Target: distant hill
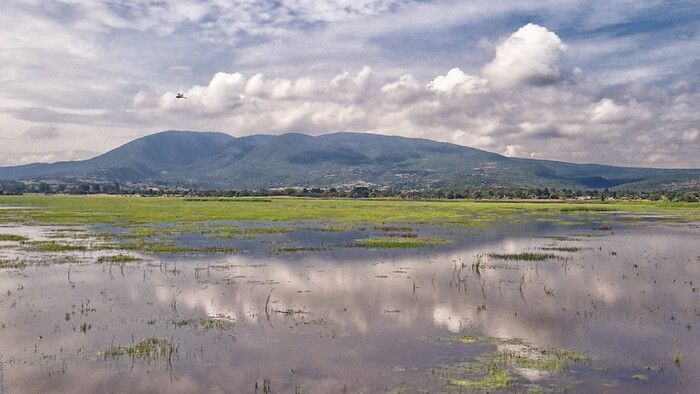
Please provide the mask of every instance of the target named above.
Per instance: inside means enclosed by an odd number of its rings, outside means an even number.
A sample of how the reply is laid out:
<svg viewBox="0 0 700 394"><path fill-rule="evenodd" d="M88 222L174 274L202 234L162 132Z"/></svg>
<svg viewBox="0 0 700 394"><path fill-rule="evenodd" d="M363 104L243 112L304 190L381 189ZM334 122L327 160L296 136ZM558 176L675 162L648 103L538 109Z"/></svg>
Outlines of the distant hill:
<svg viewBox="0 0 700 394"><path fill-rule="evenodd" d="M294 186L315 187L332 187L362 185L389 186L406 189L519 186L585 189L592 188L662 189L684 190L700 188L700 169L670 169L630 168L591 164L576 164L552 161L511 158L473 148L430 140L360 133L336 133L316 136L294 133L279 135L256 135L237 138L224 133L177 131L165 131L135 140L104 154L88 160L17 166L0 168L0 180L61 179L86 179L128 182L149 182L167 185L177 184L209 188L251 189Z"/></svg>

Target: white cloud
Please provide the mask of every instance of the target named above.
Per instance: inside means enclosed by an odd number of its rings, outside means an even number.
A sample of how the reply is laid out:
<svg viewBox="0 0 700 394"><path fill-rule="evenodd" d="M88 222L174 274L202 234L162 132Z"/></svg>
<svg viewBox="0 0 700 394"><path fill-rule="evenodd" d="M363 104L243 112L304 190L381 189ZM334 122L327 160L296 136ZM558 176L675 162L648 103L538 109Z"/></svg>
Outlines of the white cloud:
<svg viewBox="0 0 700 394"><path fill-rule="evenodd" d="M641 105L634 101L632 101L626 105L617 104L611 98L603 98L592 106L590 113L591 121L595 123L621 123L633 119L640 120L644 120L650 117L649 111Z"/></svg>
<svg viewBox="0 0 700 394"><path fill-rule="evenodd" d="M521 83L536 84L546 84L558 80L560 76L560 72L557 66L559 56L567 47L556 34L539 25L529 23L515 32L497 46L495 59L484 67L484 74L495 87L511 87Z"/></svg>
<svg viewBox="0 0 700 394"><path fill-rule="evenodd" d="M516 156L519 152L522 147L519 145L506 145L506 147L502 154L509 157Z"/></svg>
<svg viewBox="0 0 700 394"><path fill-rule="evenodd" d="M628 115L625 107L617 104L612 100L608 98L604 98L594 105L591 111L591 121L598 123L612 123L621 121L626 119Z"/></svg>
<svg viewBox="0 0 700 394"><path fill-rule="evenodd" d="M402 76L397 80L386 84L382 86L381 91L389 102L408 103L417 100L424 91L424 88L410 73Z"/></svg>
<svg viewBox="0 0 700 394"><path fill-rule="evenodd" d="M9 2L0 14L3 32L0 36L0 134L13 140L0 149L0 153L51 151L75 149L105 150L147 133L167 129L220 130L236 135L301 131L315 134L341 130L374 132L436 139L502 152L517 146L516 156L536 152L543 158L646 166L653 155L657 166L700 166L698 129L700 122L698 78L694 65L700 42L694 24L681 20L665 34L616 30L620 24L642 23L654 12L672 12L654 2L638 1L634 7L613 2L599 8L586 0L568 2L418 1L384 0L278 0L186 0L169 2L88 0L64 0L60 2ZM60 127L60 135L43 141L25 130ZM538 15L539 25L514 25L514 15ZM180 89L189 99L174 99ZM667 19L689 7L681 5Z"/></svg>
<svg viewBox="0 0 700 394"><path fill-rule="evenodd" d="M445 75L438 76L429 83L429 88L434 91L442 94L451 95L466 95L483 92L486 90L487 82L485 79L472 75L466 75L460 68L453 68Z"/></svg>

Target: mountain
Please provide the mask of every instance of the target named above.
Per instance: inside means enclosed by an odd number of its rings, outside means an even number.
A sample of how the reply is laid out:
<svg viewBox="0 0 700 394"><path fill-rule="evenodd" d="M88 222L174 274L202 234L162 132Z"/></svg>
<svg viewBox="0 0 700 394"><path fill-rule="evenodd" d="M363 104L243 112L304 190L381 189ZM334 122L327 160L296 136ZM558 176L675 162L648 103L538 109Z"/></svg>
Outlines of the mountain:
<svg viewBox="0 0 700 394"><path fill-rule="evenodd" d="M135 140L104 154L88 160L26 165L0 168L0 180L61 179L77 180L84 179L126 182L148 182L167 185L177 184L208 188L250 189L293 186L320 187L363 185L390 186L403 189L420 189L486 186L490 187L511 186L572 188L576 189L595 188L660 189L686 190L700 188L700 169L663 169L618 167L592 164L577 164L553 161L512 158L473 148L430 140L359 133L336 133L316 136L294 133L279 135L256 135L237 138L224 133L177 131L165 131Z"/></svg>

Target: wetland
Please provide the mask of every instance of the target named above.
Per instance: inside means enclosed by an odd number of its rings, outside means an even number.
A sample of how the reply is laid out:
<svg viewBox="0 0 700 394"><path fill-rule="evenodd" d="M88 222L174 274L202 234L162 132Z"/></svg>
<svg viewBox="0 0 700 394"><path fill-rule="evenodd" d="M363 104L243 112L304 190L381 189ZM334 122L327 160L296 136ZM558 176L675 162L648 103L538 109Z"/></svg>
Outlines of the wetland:
<svg viewBox="0 0 700 394"><path fill-rule="evenodd" d="M0 379L5 392L258 392L262 393L373 392L696 392L700 384L700 291L700 204L638 201L584 202L507 202L268 198L216 199L163 197L0 195Z"/></svg>

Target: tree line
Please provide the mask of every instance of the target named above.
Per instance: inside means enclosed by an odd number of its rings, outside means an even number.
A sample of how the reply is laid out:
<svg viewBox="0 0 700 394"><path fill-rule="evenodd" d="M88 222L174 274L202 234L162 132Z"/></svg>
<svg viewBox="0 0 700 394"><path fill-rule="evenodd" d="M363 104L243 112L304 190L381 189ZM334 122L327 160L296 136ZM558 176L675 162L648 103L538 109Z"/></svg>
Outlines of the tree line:
<svg viewBox="0 0 700 394"><path fill-rule="evenodd" d="M0 194L22 194L26 193L63 194L131 194L147 196L159 196L166 195L200 197L243 197L258 196L262 197L277 196L355 198L443 199L501 200L562 199L584 199L597 200L620 199L639 199L696 202L700 201L700 191L678 191L660 190L654 191L595 189L572 189L509 187L474 187L422 190L404 190L392 188L379 188L363 186L347 188L308 188L294 187L270 189L212 190L190 188L186 186L163 187L158 185L140 184L121 184L117 182L77 182L72 184L39 182L0 181Z"/></svg>

